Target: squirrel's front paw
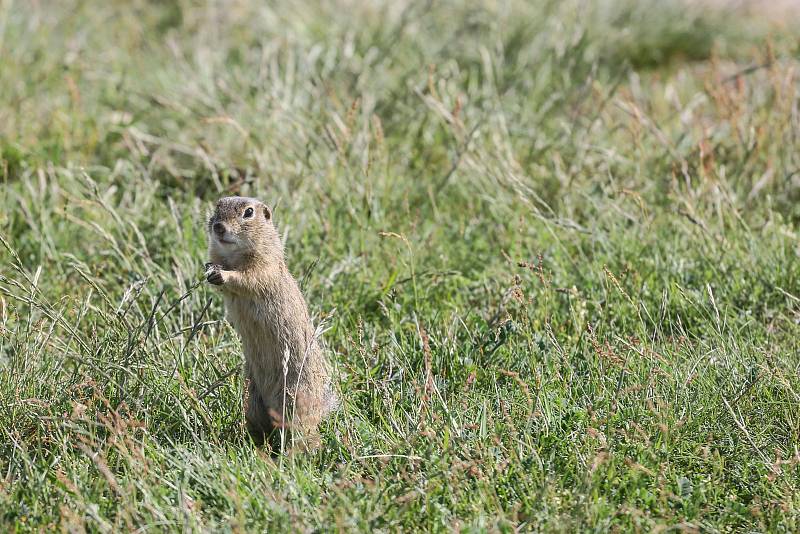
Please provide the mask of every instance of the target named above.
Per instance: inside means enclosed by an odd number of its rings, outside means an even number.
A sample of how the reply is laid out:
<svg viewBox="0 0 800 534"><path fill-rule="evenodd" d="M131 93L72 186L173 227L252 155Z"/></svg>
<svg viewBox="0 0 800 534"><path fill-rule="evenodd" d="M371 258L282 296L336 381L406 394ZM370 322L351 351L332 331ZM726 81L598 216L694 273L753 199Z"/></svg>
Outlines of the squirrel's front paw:
<svg viewBox="0 0 800 534"><path fill-rule="evenodd" d="M225 282L222 274L222 269L219 265L211 263L206 263L205 268L206 278L209 283L216 285L221 285Z"/></svg>

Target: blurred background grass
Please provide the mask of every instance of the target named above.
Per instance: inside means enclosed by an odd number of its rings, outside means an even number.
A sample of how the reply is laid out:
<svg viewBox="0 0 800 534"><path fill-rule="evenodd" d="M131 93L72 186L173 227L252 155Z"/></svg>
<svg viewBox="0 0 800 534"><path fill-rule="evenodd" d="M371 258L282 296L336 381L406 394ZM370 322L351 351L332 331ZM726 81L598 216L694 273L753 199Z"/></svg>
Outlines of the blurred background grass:
<svg viewBox="0 0 800 534"><path fill-rule="evenodd" d="M798 335L800 328L798 20L792 3L612 1L460 2L5 2L0 3L0 330L0 520L11 530L227 529L372 530L796 530L798 518ZM310 456L272 459L246 442L241 424L240 349L214 293L198 283L205 254L204 216L212 200L226 194L253 194L274 205L291 269L302 281L315 319L330 326L324 339L337 366L346 405L324 428L325 448Z"/></svg>

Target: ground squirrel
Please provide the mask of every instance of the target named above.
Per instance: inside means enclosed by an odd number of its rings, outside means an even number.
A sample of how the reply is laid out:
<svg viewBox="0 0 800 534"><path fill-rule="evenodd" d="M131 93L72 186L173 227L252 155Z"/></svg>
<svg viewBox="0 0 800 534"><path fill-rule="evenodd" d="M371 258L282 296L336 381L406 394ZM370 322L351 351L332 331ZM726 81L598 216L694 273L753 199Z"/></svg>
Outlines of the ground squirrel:
<svg viewBox="0 0 800 534"><path fill-rule="evenodd" d="M226 197L219 200L208 222L209 261L206 265L206 281L220 288L229 320L241 337L245 360L245 418L248 431L259 446L272 435L275 440L278 428L292 428L291 440L304 440L306 447L317 438L316 429L320 420L336 408L338 402L331 383L329 367L315 334L304 299L296 281L287 269L282 242L274 225L270 208L259 200L245 197Z"/></svg>

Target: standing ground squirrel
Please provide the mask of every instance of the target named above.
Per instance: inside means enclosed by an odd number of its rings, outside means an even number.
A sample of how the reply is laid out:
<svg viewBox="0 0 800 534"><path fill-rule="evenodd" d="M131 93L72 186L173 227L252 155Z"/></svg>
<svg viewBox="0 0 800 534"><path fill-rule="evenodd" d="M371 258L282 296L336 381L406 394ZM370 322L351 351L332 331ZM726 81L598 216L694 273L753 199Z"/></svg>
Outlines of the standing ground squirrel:
<svg viewBox="0 0 800 534"><path fill-rule="evenodd" d="M317 340L304 299L296 281L287 269L282 242L274 225L270 208L256 199L244 197L224 197L217 202L214 213L208 222L209 248L209 262L206 266L207 281L221 289L228 318L240 336L244 350L246 387L245 398L245 417L248 431L259 446L278 428L292 428L292 441L305 440L304 447L314 446L318 422L337 407L338 401L332 386L328 364Z"/></svg>

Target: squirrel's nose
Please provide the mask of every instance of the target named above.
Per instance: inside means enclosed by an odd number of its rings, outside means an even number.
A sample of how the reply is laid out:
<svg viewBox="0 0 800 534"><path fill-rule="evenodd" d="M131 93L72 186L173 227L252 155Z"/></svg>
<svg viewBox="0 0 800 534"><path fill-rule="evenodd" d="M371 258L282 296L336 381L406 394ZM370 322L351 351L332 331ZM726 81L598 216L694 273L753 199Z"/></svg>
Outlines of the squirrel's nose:
<svg viewBox="0 0 800 534"><path fill-rule="evenodd" d="M223 236L226 230L224 224L220 222L215 222L213 225L213 229L216 234L221 236L222 234Z"/></svg>

